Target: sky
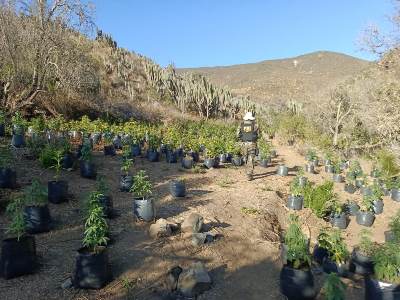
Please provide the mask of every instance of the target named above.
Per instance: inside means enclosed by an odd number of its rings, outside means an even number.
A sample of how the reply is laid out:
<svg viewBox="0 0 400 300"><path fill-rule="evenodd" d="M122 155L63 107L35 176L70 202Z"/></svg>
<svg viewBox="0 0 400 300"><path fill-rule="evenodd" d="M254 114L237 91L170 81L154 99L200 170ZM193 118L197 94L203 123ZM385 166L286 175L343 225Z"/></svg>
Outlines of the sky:
<svg viewBox="0 0 400 300"><path fill-rule="evenodd" d="M220 66L255 62L271 59L285 58L322 50L339 52L370 60L376 59L368 53L360 51L357 41L366 27L371 24L375 24L385 29L389 28L387 17L392 11L392 0L213 0L92 0L96 7L96 25L105 32L111 34L120 46L149 57L163 66L173 63L177 67Z"/></svg>

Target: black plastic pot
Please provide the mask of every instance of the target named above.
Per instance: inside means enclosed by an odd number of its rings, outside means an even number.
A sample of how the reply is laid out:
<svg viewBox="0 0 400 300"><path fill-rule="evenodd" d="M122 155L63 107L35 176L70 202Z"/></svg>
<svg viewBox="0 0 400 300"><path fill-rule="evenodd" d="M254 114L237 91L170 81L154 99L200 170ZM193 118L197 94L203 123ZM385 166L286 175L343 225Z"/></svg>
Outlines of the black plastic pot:
<svg viewBox="0 0 400 300"><path fill-rule="evenodd" d="M314 299L317 293L314 284L314 278L312 274L311 270L307 269L303 270L295 269L288 266L284 266L280 273L280 290L283 295L287 297L288 300L303 300Z"/></svg>
<svg viewBox="0 0 400 300"><path fill-rule="evenodd" d="M121 150L123 146L122 145L122 140L120 136L118 135L114 137L113 141L113 145L115 148L116 149Z"/></svg>
<svg viewBox="0 0 400 300"><path fill-rule="evenodd" d="M193 168L194 164L194 162L193 158L189 157L191 158L184 157L181 162L182 167L186 169L190 169Z"/></svg>
<svg viewBox="0 0 400 300"><path fill-rule="evenodd" d="M74 164L74 158L72 154L70 153L66 153L63 158L62 161L62 168L65 169L72 169Z"/></svg>
<svg viewBox="0 0 400 300"><path fill-rule="evenodd" d="M133 176L127 175L121 175L120 180L120 190L123 192L129 192L133 184Z"/></svg>
<svg viewBox="0 0 400 300"><path fill-rule="evenodd" d="M4 239L2 242L2 247L0 263L0 270L1 274L5 279L9 279L20 276L34 273L36 266L36 249L35 238L32 236L24 236L19 239L19 241L15 238Z"/></svg>
<svg viewBox="0 0 400 300"><path fill-rule="evenodd" d="M348 207L347 207L349 215L354 216L356 216L359 211L360 207L357 203L353 202L352 202L350 203L349 203Z"/></svg>
<svg viewBox="0 0 400 300"><path fill-rule="evenodd" d="M382 213L383 211L384 204L382 200L380 199L376 200L374 200L373 205L373 207L375 215L378 215Z"/></svg>
<svg viewBox="0 0 400 300"><path fill-rule="evenodd" d="M27 232L31 234L46 232L50 231L51 227L51 218L49 209L47 204L43 206L28 206L24 208L24 218Z"/></svg>
<svg viewBox="0 0 400 300"><path fill-rule="evenodd" d="M220 154L219 157L219 162L222 163L227 163L227 155L225 154Z"/></svg>
<svg viewBox="0 0 400 300"><path fill-rule="evenodd" d="M188 154L192 157L194 162L199 162L200 158L199 153L195 151L190 151Z"/></svg>
<svg viewBox="0 0 400 300"><path fill-rule="evenodd" d="M334 173L334 166L330 165L325 165L325 172L328 173Z"/></svg>
<svg viewBox="0 0 400 300"><path fill-rule="evenodd" d="M318 167L319 165L319 160L317 159L313 159L315 160L310 161L310 165L311 163L314 167Z"/></svg>
<svg viewBox="0 0 400 300"><path fill-rule="evenodd" d="M356 220L357 224L368 227L370 227L373 225L375 218L375 217L374 213L369 211L365 212L363 211L359 211L356 216Z"/></svg>
<svg viewBox="0 0 400 300"><path fill-rule="evenodd" d="M235 157L234 155L231 161L232 165L236 166L240 166L243 165L243 161L242 156L235 155Z"/></svg>
<svg viewBox="0 0 400 300"><path fill-rule="evenodd" d="M136 157L141 155L141 149L140 145L135 144L131 146L131 153L133 157Z"/></svg>
<svg viewBox="0 0 400 300"><path fill-rule="evenodd" d="M364 196L368 196L372 195L372 189L368 186L362 186L360 189L361 194Z"/></svg>
<svg viewBox="0 0 400 300"><path fill-rule="evenodd" d="M109 195L101 195L98 200L103 209L104 214L106 218L110 218L112 217L113 209L113 204L112 197Z"/></svg>
<svg viewBox="0 0 400 300"><path fill-rule="evenodd" d="M94 133L90 135L92 136L91 137L94 144L99 144L99 143L101 139L101 134L99 133Z"/></svg>
<svg viewBox="0 0 400 300"><path fill-rule="evenodd" d="M344 177L340 174L333 174L332 176L332 180L337 183L341 183L344 182Z"/></svg>
<svg viewBox="0 0 400 300"><path fill-rule="evenodd" d="M23 134L13 134L12 136L11 145L17 148L20 148L25 146L25 138Z"/></svg>
<svg viewBox="0 0 400 300"><path fill-rule="evenodd" d="M296 210L301 210L303 207L303 203L304 199L303 196L299 196L289 195L288 197L287 206L289 209Z"/></svg>
<svg viewBox="0 0 400 300"><path fill-rule="evenodd" d="M382 283L368 276L366 277L365 278L365 300L399 300L400 298L400 285L396 284Z"/></svg>
<svg viewBox="0 0 400 300"><path fill-rule="evenodd" d="M343 212L339 214L333 214L335 215L331 216L330 223L331 221L332 226L336 227L340 229L346 229L348 225L348 220L347 215Z"/></svg>
<svg viewBox="0 0 400 300"><path fill-rule="evenodd" d="M356 179L355 182L355 184L357 188L361 188L364 184L364 180L362 179Z"/></svg>
<svg viewBox="0 0 400 300"><path fill-rule="evenodd" d="M16 184L16 172L12 170L9 168L0 168L0 188L4 188L15 189L17 185Z"/></svg>
<svg viewBox="0 0 400 300"><path fill-rule="evenodd" d="M390 242L394 240L395 240L395 236L393 232L394 231L388 230L390 231L385 231L384 234L385 238L385 242Z"/></svg>
<svg viewBox="0 0 400 300"><path fill-rule="evenodd" d="M166 155L166 159L167 163L177 163L178 161L178 153L175 151L171 151L167 150Z"/></svg>
<svg viewBox="0 0 400 300"><path fill-rule="evenodd" d="M4 124L0 124L0 137L5 137L5 125Z"/></svg>
<svg viewBox="0 0 400 300"><path fill-rule="evenodd" d="M104 155L109 156L115 156L116 154L116 149L114 145L105 145L104 148Z"/></svg>
<svg viewBox="0 0 400 300"><path fill-rule="evenodd" d="M282 176L288 176L288 167L283 165L279 165L281 166L278 166L277 171L277 175Z"/></svg>
<svg viewBox="0 0 400 300"><path fill-rule="evenodd" d="M313 255L313 260L319 264L322 265L322 264L326 257L328 257L328 251L324 248L322 248L317 245L314 246L312 257Z"/></svg>
<svg viewBox="0 0 400 300"><path fill-rule="evenodd" d="M269 162L268 159L264 159L260 160L259 166L260 165L262 167L267 168L269 166Z"/></svg>
<svg viewBox="0 0 400 300"><path fill-rule="evenodd" d="M133 202L133 206L134 214L139 220L142 220L148 222L154 220L155 216L155 209L153 200L151 199L135 198Z"/></svg>
<svg viewBox="0 0 400 300"><path fill-rule="evenodd" d="M214 158L208 158L204 159L204 166L209 169L214 168L216 168L218 165L218 160L217 160Z"/></svg>
<svg viewBox="0 0 400 300"><path fill-rule="evenodd" d="M305 165L305 172L313 174L315 173L315 166L313 164L309 163Z"/></svg>
<svg viewBox="0 0 400 300"><path fill-rule="evenodd" d="M355 185L351 184L345 184L344 189L347 193L354 194L356 192L357 188Z"/></svg>
<svg viewBox="0 0 400 300"><path fill-rule="evenodd" d="M95 179L97 174L95 166L95 164L89 161L82 161L81 159L80 164L80 173L81 177L91 179Z"/></svg>
<svg viewBox="0 0 400 300"><path fill-rule="evenodd" d="M301 187L305 187L307 185L308 179L307 177L300 177L298 181L299 186Z"/></svg>
<svg viewBox="0 0 400 300"><path fill-rule="evenodd" d="M80 248L78 252L76 259L75 268L73 278L73 283L74 287L84 289L99 289L105 286L111 279L111 270L109 264L108 254L105 248L101 253L94 253L90 252L87 248Z"/></svg>
<svg viewBox="0 0 400 300"><path fill-rule="evenodd" d="M391 190L391 199L397 202L400 202L400 190L396 188L395 188Z"/></svg>
<svg viewBox="0 0 400 300"><path fill-rule="evenodd" d="M338 276L343 277L347 277L349 273L349 268L347 264L338 264L330 259L329 256L328 256L324 258L322 265L323 271L328 274L333 273L339 274L338 275Z"/></svg>
<svg viewBox="0 0 400 300"><path fill-rule="evenodd" d="M49 181L48 184L48 200L50 203L57 204L64 202L68 200L68 183L65 181Z"/></svg>
<svg viewBox="0 0 400 300"><path fill-rule="evenodd" d="M177 181L173 180L175 181L171 181L170 186L169 185L170 192L173 197L185 197L186 195L186 186L184 182L182 181Z"/></svg>
<svg viewBox="0 0 400 300"><path fill-rule="evenodd" d="M369 275L374 273L374 265L372 260L371 257L366 256L360 253L361 252L357 249L353 249L351 256L349 268L351 272L361 275Z"/></svg>
<svg viewBox="0 0 400 300"><path fill-rule="evenodd" d="M158 162L159 160L159 152L154 150L149 150L147 153L147 157L150 162Z"/></svg>

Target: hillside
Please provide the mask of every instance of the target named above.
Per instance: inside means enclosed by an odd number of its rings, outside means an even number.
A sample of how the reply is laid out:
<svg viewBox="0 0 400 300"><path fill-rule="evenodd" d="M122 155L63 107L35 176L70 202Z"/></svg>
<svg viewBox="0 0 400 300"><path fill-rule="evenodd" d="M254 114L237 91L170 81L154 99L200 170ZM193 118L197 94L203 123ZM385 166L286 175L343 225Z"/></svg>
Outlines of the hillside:
<svg viewBox="0 0 400 300"><path fill-rule="evenodd" d="M193 72L202 74L209 78L215 84L228 87L234 93L241 95L248 95L253 99L261 103L280 103L285 102L290 99L302 101L306 103L320 95L321 91L333 86L347 78L353 76L371 64L369 62L339 53L322 51L324 52L316 52L292 58L273 60L268 60L257 63L236 65L224 67L213 67L186 69L179 69L179 72Z"/></svg>

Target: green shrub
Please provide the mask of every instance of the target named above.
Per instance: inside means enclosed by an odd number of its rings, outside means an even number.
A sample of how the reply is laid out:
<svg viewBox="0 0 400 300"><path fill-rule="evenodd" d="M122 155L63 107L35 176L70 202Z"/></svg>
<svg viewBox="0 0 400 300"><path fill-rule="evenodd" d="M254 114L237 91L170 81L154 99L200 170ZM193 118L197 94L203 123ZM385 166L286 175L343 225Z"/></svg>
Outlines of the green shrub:
<svg viewBox="0 0 400 300"><path fill-rule="evenodd" d="M392 232L394 236L394 239L396 242L400 242L400 210L396 213L395 217L394 215L390 221L389 226L389 227Z"/></svg>
<svg viewBox="0 0 400 300"><path fill-rule="evenodd" d="M305 205L309 208L315 213L317 217L322 218L326 216L329 208L328 206L330 201L337 197L333 190L334 185L332 181L327 181L322 184L315 187L310 187L304 190L304 195Z"/></svg>
<svg viewBox="0 0 400 300"><path fill-rule="evenodd" d="M374 271L376 279L383 282L398 284L400 283L400 279L399 274L400 264L399 245L396 243L386 243L378 246L375 250L373 254L372 259L374 263Z"/></svg>
<svg viewBox="0 0 400 300"><path fill-rule="evenodd" d="M57 148L54 144L46 144L44 148L42 150L39 156L39 160L42 167L45 168L49 168L54 167L56 163L55 159L57 152L58 149Z"/></svg>
<svg viewBox="0 0 400 300"><path fill-rule="evenodd" d="M326 249L331 260L338 264L346 262L349 256L349 253L341 233L340 229L336 228L330 229L325 228L320 231L320 233L317 238L318 244L320 247Z"/></svg>
<svg viewBox="0 0 400 300"><path fill-rule="evenodd" d="M149 179L144 170L140 170L134 177L133 184L130 191L135 196L133 197L144 198L151 195L152 193L152 185Z"/></svg>
<svg viewBox="0 0 400 300"><path fill-rule="evenodd" d="M400 170L400 168L398 164L397 163L396 158L394 154L385 149L382 149L377 153L376 160L378 167L381 172L383 177L386 179L390 178L399 174Z"/></svg>
<svg viewBox="0 0 400 300"><path fill-rule="evenodd" d="M33 179L31 185L25 188L24 191L24 205L31 206L39 206L46 205L48 202L48 194L47 189L45 186L41 185L39 181L37 179Z"/></svg>
<svg viewBox="0 0 400 300"><path fill-rule="evenodd" d="M346 286L341 280L339 276L335 273L332 273L328 274L323 287L323 291L326 300L344 300L345 298L345 294Z"/></svg>
<svg viewBox="0 0 400 300"><path fill-rule="evenodd" d="M24 202L24 198L23 195L16 195L8 205L6 209L7 214L11 220L11 222L8 227L6 231L6 233L16 236L17 240L19 241L22 236L25 235L26 231L26 226L23 213Z"/></svg>
<svg viewBox="0 0 400 300"><path fill-rule="evenodd" d="M285 234L285 244L287 247L287 260L294 268L298 269L304 267L309 267L311 264L311 256L309 250L308 241L307 237L303 233L297 216L293 215L289 215L289 225L287 230Z"/></svg>
<svg viewBox="0 0 400 300"><path fill-rule="evenodd" d="M85 224L85 229L84 233L83 246L88 248L93 252L98 253L102 246L106 246L108 241L108 225L105 219L103 209L100 204L97 197L93 197L91 204L90 202L89 212Z"/></svg>

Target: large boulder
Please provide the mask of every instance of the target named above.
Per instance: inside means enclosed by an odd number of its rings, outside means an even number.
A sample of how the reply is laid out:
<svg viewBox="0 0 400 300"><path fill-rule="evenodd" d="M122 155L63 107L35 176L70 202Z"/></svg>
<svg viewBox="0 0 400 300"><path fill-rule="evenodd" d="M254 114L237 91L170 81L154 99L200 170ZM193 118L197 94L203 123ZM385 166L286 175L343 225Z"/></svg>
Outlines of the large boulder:
<svg viewBox="0 0 400 300"><path fill-rule="evenodd" d="M155 222L157 223L152 224L149 229L149 235L153 238L155 239L158 238L171 236L173 232L173 224L164 219L159 219Z"/></svg>

